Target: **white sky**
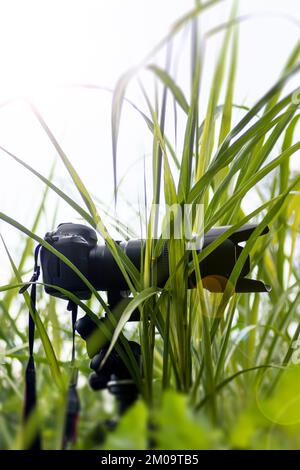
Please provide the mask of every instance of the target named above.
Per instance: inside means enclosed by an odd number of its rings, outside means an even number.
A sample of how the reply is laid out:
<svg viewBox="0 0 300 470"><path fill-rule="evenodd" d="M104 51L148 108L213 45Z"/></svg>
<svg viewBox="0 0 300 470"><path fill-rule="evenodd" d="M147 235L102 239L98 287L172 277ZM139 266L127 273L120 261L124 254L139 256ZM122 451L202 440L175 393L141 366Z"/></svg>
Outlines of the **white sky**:
<svg viewBox="0 0 300 470"><path fill-rule="evenodd" d="M194 5L192 1L166 0L0 0L0 103L14 97L29 95L41 110L47 122L89 189L102 201L110 202L113 190L110 116L111 94L99 91L57 88L61 84L80 83L93 84L113 88L119 76L130 67L138 63L167 32L174 21ZM277 78L299 36L300 27L291 17L300 22L300 0L238 0L240 14L255 12L260 15L242 24L240 38L240 58L235 103L252 105ZM55 157L54 150L39 126L24 104L19 100L0 109L0 145L14 153L46 176ZM30 227L43 190L42 184L0 152L0 210ZM135 162L151 152L151 137L144 124L134 111L125 106L121 124L118 161L119 178ZM122 187L123 196L136 203L142 188L142 165L135 165ZM227 20L231 0L225 0L221 5L203 15L202 27L206 30ZM10 249L14 252L22 248L14 229L0 222L0 228ZM75 193L62 165L58 161L55 182L73 197ZM188 77L183 48L177 74L187 94ZM221 36L211 41L207 56L208 73L216 57ZM59 221L74 220L74 213L61 203ZM139 105L144 106L137 86L132 85L127 95ZM7 278L8 263L1 252L0 280ZM44 228L51 228L51 220L56 199L52 198ZM144 75L145 81L149 83L149 76Z"/></svg>

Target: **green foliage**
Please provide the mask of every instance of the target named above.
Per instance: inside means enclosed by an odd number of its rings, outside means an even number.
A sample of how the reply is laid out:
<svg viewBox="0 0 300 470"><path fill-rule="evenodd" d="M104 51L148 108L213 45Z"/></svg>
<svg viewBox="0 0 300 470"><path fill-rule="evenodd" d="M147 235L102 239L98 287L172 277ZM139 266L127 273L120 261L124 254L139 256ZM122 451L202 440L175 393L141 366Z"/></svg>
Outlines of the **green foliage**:
<svg viewBox="0 0 300 470"><path fill-rule="evenodd" d="M129 450L131 449L142 450L147 448L147 415L148 417L147 409L141 401L139 401L129 409L122 419L116 430L110 433L105 444L105 449L114 450Z"/></svg>
<svg viewBox="0 0 300 470"><path fill-rule="evenodd" d="M195 415L193 411L188 405L186 397L173 391L169 391L164 394L163 398L162 405L157 412L155 424L156 429L153 434L156 449L175 450L177 449L188 450L196 449L199 450L211 449L215 448L218 442L219 433L213 430L199 415Z"/></svg>

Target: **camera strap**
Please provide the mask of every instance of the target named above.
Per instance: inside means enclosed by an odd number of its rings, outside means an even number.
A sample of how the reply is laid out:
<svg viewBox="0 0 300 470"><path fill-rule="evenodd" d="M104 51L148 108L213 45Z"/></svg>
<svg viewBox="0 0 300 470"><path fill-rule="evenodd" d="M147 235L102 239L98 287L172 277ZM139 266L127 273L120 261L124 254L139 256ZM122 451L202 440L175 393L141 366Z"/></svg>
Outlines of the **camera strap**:
<svg viewBox="0 0 300 470"><path fill-rule="evenodd" d="M71 374L69 386L68 391L66 408L64 429L62 443L62 449L67 449L70 445L76 441L77 433L77 427L80 409L80 402L77 390L78 370L75 366L75 325L77 318L78 307L76 303L70 300L68 303L67 310L71 312L72 326L72 346L71 369Z"/></svg>
<svg viewBox="0 0 300 470"><path fill-rule="evenodd" d="M28 329L29 357L25 373L25 389L23 415L23 426L27 426L32 414L37 409L36 374L34 356L35 317L36 315L36 282L38 281L40 273L40 267L38 263L38 258L41 247L40 243L35 249L34 256L34 269L33 274L29 282L25 284L18 292L22 295L30 286L30 305L28 321ZM71 376L68 390L62 446L63 450L76 441L77 426L80 408L80 403L77 391L77 386L78 370L75 366L75 326L78 308L77 304L70 300L66 309L71 312L72 328L72 345L71 368ZM38 429L33 440L28 446L28 450L41 450L41 437L40 430Z"/></svg>
<svg viewBox="0 0 300 470"><path fill-rule="evenodd" d="M29 357L25 373L25 390L23 414L23 425L27 426L32 413L35 412L37 406L36 379L35 364L33 351L34 345L35 326L36 306L36 281L38 280L40 272L40 267L38 264L38 257L41 246L40 244L35 248L34 257L34 271L29 283L25 284L19 291L22 295L31 285L30 300L31 309L29 309L28 329L29 351ZM41 450L41 437L39 429L38 429L33 440L32 441L29 446L30 450Z"/></svg>

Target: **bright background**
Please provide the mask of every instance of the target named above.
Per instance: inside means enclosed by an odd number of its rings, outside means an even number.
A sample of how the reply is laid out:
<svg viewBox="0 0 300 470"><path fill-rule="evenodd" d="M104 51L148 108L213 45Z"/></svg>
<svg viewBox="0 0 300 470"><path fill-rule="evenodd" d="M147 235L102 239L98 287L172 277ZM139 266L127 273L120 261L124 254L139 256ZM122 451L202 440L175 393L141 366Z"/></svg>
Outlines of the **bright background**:
<svg viewBox="0 0 300 470"><path fill-rule="evenodd" d="M105 91L63 87L62 85L91 84L113 89L121 74L141 61L169 30L174 21L194 6L194 2L174 0L50 0L0 0L0 103L6 104L0 108L0 144L48 177L53 160L57 160L54 182L70 195L80 201L64 168L57 157L52 145L21 97L28 96L41 111L46 121L88 188L100 200L110 206L113 193L113 181L110 118L111 106L111 93ZM240 15L255 15L242 23L240 35L240 55L234 103L251 106L276 80L299 36L300 26L300 8L298 0L238 0ZM136 112L125 104L121 124L118 158L118 176L119 180L131 168L120 189L120 200L138 203L143 193L143 162L145 157L148 172L147 156L151 154L151 135ZM44 187L37 179L0 151L0 210L28 227L32 224ZM176 48L181 47L177 70L178 81L188 97L189 82L188 63L184 53L188 35L183 32L177 38ZM226 21L230 12L231 0L226 1L205 13L201 22L204 31ZM0 229L10 250L17 256L22 247L18 244L19 236L14 229L1 222ZM219 49L222 34L210 40L206 53L208 78ZM137 81L133 81L126 95L142 108L146 109ZM4 252L0 248L0 281L8 280L10 267ZM60 202L59 221L76 221L76 215L64 203ZM50 229L57 198L52 197L45 216L45 229ZM123 204L119 212L125 223L132 215ZM205 113L206 90L203 82L201 113ZM152 76L148 72L141 75L151 90ZM154 60L164 64L164 50ZM148 175L150 187L151 175L149 171Z"/></svg>

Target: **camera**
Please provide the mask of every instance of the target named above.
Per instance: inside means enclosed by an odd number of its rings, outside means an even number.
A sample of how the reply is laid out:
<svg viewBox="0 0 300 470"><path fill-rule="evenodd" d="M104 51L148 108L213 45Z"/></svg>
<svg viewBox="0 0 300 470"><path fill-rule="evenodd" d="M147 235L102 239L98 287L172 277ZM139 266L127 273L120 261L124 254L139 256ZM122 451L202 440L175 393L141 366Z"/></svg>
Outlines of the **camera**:
<svg viewBox="0 0 300 470"><path fill-rule="evenodd" d="M108 246L104 244L98 244L97 235L94 229L81 224L61 223L57 229L45 235L45 240L72 262L98 291L127 291L129 287L123 275ZM225 240L211 253L200 262L200 272L204 288L213 292L223 292L227 281L244 247L238 244L248 239L256 227L255 225L244 225ZM44 247L41 248L41 264L46 293L58 297L67 299L65 295L54 287L57 286L71 292L81 299L88 299L92 296L90 291L82 280L71 268L55 255ZM235 292L267 292L271 289L261 281L245 278L250 271L250 257L248 256L235 286ZM116 241L120 249L125 253L136 268L140 271L142 259L145 249L145 240L130 240L128 241ZM168 245L166 241L157 260L157 282L159 287L163 287L169 276ZM203 249L213 242L230 227L225 226L210 229L204 236L203 243ZM196 286L195 272L189 276L189 287L192 288ZM270 230L266 228L261 235L265 234Z"/></svg>

